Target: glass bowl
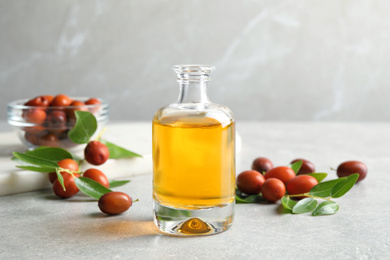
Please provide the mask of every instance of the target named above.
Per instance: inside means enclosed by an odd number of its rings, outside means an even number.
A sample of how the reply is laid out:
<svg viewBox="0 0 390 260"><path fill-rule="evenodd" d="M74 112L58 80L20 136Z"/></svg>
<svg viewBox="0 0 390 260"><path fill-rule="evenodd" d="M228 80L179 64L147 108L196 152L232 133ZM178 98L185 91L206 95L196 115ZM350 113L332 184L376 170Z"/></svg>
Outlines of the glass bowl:
<svg viewBox="0 0 390 260"><path fill-rule="evenodd" d="M74 126L76 121L74 113L75 110L89 111L96 117L98 125L95 135L100 132L108 121L109 115L109 106L107 102L101 99L99 104L76 106L29 106L25 105L28 99L21 99L9 103L7 107L8 115L8 123L13 126L20 140L30 149L34 149L40 146L60 147L70 150L75 150L82 145L73 142L68 138L68 133ZM78 100L84 102L90 97L69 97L73 100Z"/></svg>

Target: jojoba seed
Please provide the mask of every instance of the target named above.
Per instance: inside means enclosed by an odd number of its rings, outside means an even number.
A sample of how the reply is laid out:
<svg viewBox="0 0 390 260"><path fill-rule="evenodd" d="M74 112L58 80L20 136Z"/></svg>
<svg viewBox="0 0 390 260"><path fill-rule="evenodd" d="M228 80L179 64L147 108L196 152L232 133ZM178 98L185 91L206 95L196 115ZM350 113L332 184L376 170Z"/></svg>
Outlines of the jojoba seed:
<svg viewBox="0 0 390 260"><path fill-rule="evenodd" d="M271 202L275 202L280 199L285 195L286 189L285 185L281 180L274 178L269 178L268 180L267 178L263 184L261 192L262 192L262 196L268 201Z"/></svg>
<svg viewBox="0 0 390 260"><path fill-rule="evenodd" d="M102 212L110 215L114 215L122 213L129 209L132 205L132 198L125 193L121 192L109 192L100 197L98 204L99 207Z"/></svg>
<svg viewBox="0 0 390 260"><path fill-rule="evenodd" d="M292 164L298 161L302 161L302 165L300 169L297 174L298 175L312 173L316 172L315 171L315 167L313 163L307 160L303 159L296 159L290 162L292 163L289 164Z"/></svg>
<svg viewBox="0 0 390 260"><path fill-rule="evenodd" d="M90 111L91 113L95 113L99 110L99 106L94 106L97 105L101 104L101 101L99 99L95 98L91 98L86 101L85 102L86 105L95 105L92 107L90 107Z"/></svg>
<svg viewBox="0 0 390 260"><path fill-rule="evenodd" d="M40 145L45 146L53 147L57 147L59 146L59 142L58 138L55 134L51 133L48 133L40 137L39 142Z"/></svg>
<svg viewBox="0 0 390 260"><path fill-rule="evenodd" d="M50 105L49 99L44 96L38 96L32 99L27 101L24 105L27 106L39 106L46 107Z"/></svg>
<svg viewBox="0 0 390 260"><path fill-rule="evenodd" d="M41 96L43 100L43 103L47 105L45 106L49 106L52 101L54 98L54 96L50 95L44 95L42 96Z"/></svg>
<svg viewBox="0 0 390 260"><path fill-rule="evenodd" d="M253 170L248 170L240 173L237 177L237 188L242 192L249 195L254 194L258 194L261 192L261 188L265 180L263 175L257 171Z"/></svg>
<svg viewBox="0 0 390 260"><path fill-rule="evenodd" d="M367 167L363 162L357 161L347 161L340 164L337 169L337 173L338 177L346 177L352 174L357 173L359 174L359 177L357 181L358 182L362 180L366 177L367 173Z"/></svg>
<svg viewBox="0 0 390 260"><path fill-rule="evenodd" d="M296 176L294 171L289 167L285 166L279 166L274 168L273 168L267 172L264 176L266 180L270 178L275 178L280 180L285 184L291 179L295 177Z"/></svg>
<svg viewBox="0 0 390 260"><path fill-rule="evenodd" d="M39 135L35 133L33 133L26 131L24 135L25 140L31 144L35 146L39 145Z"/></svg>
<svg viewBox="0 0 390 260"><path fill-rule="evenodd" d="M69 105L72 106L77 107L74 109L86 110L85 105L85 103L81 101L77 100L75 100Z"/></svg>
<svg viewBox="0 0 390 260"><path fill-rule="evenodd" d="M40 125L38 126L26 127L23 129L27 132L34 134L36 134L38 137L43 135L47 133L48 133L45 127Z"/></svg>
<svg viewBox="0 0 390 260"><path fill-rule="evenodd" d="M50 172L49 174L48 172L48 177L49 181L53 184L55 180L57 180L58 177L57 176L56 172Z"/></svg>
<svg viewBox="0 0 390 260"><path fill-rule="evenodd" d="M61 110L54 110L49 113L47 117L47 123L50 128L60 128L65 127L67 119L65 112Z"/></svg>
<svg viewBox="0 0 390 260"><path fill-rule="evenodd" d="M101 171L97 169L93 168L89 168L91 169L87 169L82 176L93 180L108 188L109 186L109 181L105 174Z"/></svg>
<svg viewBox="0 0 390 260"><path fill-rule="evenodd" d="M273 168L273 163L267 158L263 157L259 157L255 159L252 164L252 170L255 170L263 174Z"/></svg>
<svg viewBox="0 0 390 260"><path fill-rule="evenodd" d="M91 98L86 101L85 102L86 105L94 105L101 104L101 101L99 99L95 98Z"/></svg>
<svg viewBox="0 0 390 260"><path fill-rule="evenodd" d="M62 168L71 170L76 172L79 171L79 167L78 163L74 160L69 158L65 158L67 159L60 160L57 164Z"/></svg>
<svg viewBox="0 0 390 260"><path fill-rule="evenodd" d="M318 184L318 183L317 179L311 176L307 175L299 175L289 180L286 186L286 187L288 194L293 195L306 193L310 191L314 186Z"/></svg>
<svg viewBox="0 0 390 260"><path fill-rule="evenodd" d="M42 124L45 120L47 116L45 111L42 109L27 109L29 110L24 110L22 116L26 121L27 122L35 124Z"/></svg>
<svg viewBox="0 0 390 260"><path fill-rule="evenodd" d="M65 159L61 160L58 162L57 163L61 168L70 170L74 172L75 176L79 176L79 174L75 173L79 171L79 167L77 162L72 159L68 158ZM57 175L56 172L52 172L48 174L48 177L51 183L55 183L53 182L57 179ZM60 172L64 177L64 174L70 174L65 172Z"/></svg>
<svg viewBox="0 0 390 260"><path fill-rule="evenodd" d="M74 100L70 105L71 108L68 109L68 116L74 118L74 111L88 111L87 107L84 105L87 105L83 102L78 100Z"/></svg>
<svg viewBox="0 0 390 260"><path fill-rule="evenodd" d="M65 190L63 188L58 179L54 181L53 186L53 190L56 195L61 198L68 198L74 196L79 190L74 181L74 177L72 175L68 174L63 174L63 178L64 182Z"/></svg>
<svg viewBox="0 0 390 260"><path fill-rule="evenodd" d="M106 162L109 157L109 150L106 145L98 141L93 141L89 142L84 151L85 158L87 162L93 165L100 165Z"/></svg>
<svg viewBox="0 0 390 260"><path fill-rule="evenodd" d="M70 105L72 101L68 96L63 94L58 94L60 95L55 96L50 104L50 106L68 106Z"/></svg>

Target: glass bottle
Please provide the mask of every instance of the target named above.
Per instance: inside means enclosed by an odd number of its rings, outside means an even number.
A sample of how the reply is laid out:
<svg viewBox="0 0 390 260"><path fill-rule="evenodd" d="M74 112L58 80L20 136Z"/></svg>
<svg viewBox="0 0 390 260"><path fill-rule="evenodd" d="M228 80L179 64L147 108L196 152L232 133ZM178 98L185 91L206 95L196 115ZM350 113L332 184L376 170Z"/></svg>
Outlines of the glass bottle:
<svg viewBox="0 0 390 260"><path fill-rule="evenodd" d="M174 103L160 108L155 114L153 120L153 181L154 221L157 227L163 232L177 235L206 235L218 233L228 229L232 222L234 213L235 193L235 122L233 114L229 108L210 102L206 92L210 74L214 70L214 66L196 65L179 65L172 67L176 73L180 88L178 100Z"/></svg>

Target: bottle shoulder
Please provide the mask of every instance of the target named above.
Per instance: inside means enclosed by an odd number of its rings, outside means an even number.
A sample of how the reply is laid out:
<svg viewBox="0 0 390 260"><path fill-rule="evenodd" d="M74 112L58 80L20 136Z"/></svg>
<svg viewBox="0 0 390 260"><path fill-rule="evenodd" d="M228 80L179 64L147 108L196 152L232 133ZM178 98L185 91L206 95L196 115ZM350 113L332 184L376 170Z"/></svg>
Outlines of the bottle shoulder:
<svg viewBox="0 0 390 260"><path fill-rule="evenodd" d="M157 123L164 124L173 124L180 123L178 124L214 125L218 125L227 126L235 122L234 116L232 112L228 107L221 105L213 103L203 103L185 104L175 103L163 107L158 110L157 111L154 116L153 121Z"/></svg>

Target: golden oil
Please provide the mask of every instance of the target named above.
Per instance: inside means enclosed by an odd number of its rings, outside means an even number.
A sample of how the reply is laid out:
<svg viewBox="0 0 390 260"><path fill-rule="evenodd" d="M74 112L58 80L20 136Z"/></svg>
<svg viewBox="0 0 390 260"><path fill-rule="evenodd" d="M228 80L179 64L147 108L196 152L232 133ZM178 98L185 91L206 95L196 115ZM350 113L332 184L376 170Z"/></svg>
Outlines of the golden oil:
<svg viewBox="0 0 390 260"><path fill-rule="evenodd" d="M169 117L153 121L153 145L154 167L153 194L155 200L166 206L189 209L221 206L234 201L235 181L234 122L224 125L216 119L207 117L190 117Z"/></svg>

